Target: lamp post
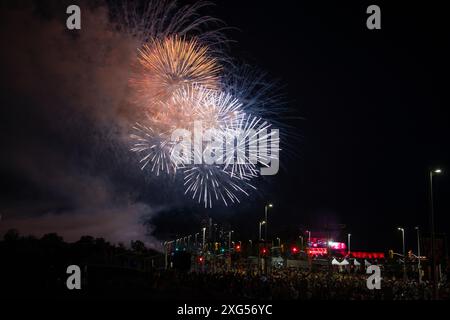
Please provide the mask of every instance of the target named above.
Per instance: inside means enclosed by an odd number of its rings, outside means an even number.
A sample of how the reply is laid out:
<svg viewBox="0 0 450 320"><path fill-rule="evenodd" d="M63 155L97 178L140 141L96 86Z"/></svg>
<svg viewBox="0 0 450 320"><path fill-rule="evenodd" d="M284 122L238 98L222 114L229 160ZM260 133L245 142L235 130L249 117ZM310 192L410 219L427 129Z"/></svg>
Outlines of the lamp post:
<svg viewBox="0 0 450 320"><path fill-rule="evenodd" d="M262 240L261 229L262 225L266 224L266 221L260 221L259 224L259 238L260 242Z"/></svg>
<svg viewBox="0 0 450 320"><path fill-rule="evenodd" d="M232 230L230 231L229 232L229 250L231 253L231 239L232 233L235 231Z"/></svg>
<svg viewBox="0 0 450 320"><path fill-rule="evenodd" d="M198 247L198 237L199 233L196 233L195 236L195 247Z"/></svg>
<svg viewBox="0 0 450 320"><path fill-rule="evenodd" d="M435 233L434 214L434 210L433 187L433 176L442 173L442 169L435 169L429 171L429 202L430 210L429 208L430 214L431 244L432 266L433 290L433 298L438 300L437 279L436 264L435 241Z"/></svg>
<svg viewBox="0 0 450 320"><path fill-rule="evenodd" d="M303 236L299 236L299 237L301 241L301 248L300 246L301 249L299 250L303 250L303 246L304 242Z"/></svg>
<svg viewBox="0 0 450 320"><path fill-rule="evenodd" d="M307 229L306 233L308 234L308 246L310 244L311 238L311 231L308 231Z"/></svg>
<svg viewBox="0 0 450 320"><path fill-rule="evenodd" d="M281 240L278 236L276 239L278 240L278 247L282 246L281 245Z"/></svg>
<svg viewBox="0 0 450 320"><path fill-rule="evenodd" d="M273 207L273 204L270 203L265 205L265 213L264 217L265 225L264 231L265 229L264 238L266 242L267 240L267 235L268 219L268 209Z"/></svg>
<svg viewBox="0 0 450 320"><path fill-rule="evenodd" d="M420 249L420 232L419 227L416 227L417 235L417 243L418 261L418 277L419 285L421 282L421 267L420 254L421 256Z"/></svg>
<svg viewBox="0 0 450 320"><path fill-rule="evenodd" d="M164 259L165 257L164 262L164 269L167 270L168 264L168 257L167 242L165 242L163 243L164 247L164 257L165 255Z"/></svg>
<svg viewBox="0 0 450 320"><path fill-rule="evenodd" d="M351 250L351 235L349 232L348 237L348 254L350 254Z"/></svg>
<svg viewBox="0 0 450 320"><path fill-rule="evenodd" d="M406 261L405 244L405 237L404 228L399 227L398 230L402 232L402 239L403 257L403 269L404 279L406 279Z"/></svg>
<svg viewBox="0 0 450 320"><path fill-rule="evenodd" d="M205 248L206 232L206 227L203 227L202 229L203 235L202 233L203 238L202 243L202 252Z"/></svg>

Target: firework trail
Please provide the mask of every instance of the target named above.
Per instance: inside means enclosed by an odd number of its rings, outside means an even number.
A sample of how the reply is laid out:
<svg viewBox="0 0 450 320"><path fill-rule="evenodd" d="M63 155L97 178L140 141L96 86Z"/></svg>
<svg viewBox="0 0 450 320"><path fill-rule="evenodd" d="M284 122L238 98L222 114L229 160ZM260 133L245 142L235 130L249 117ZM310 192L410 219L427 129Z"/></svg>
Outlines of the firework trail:
<svg viewBox="0 0 450 320"><path fill-rule="evenodd" d="M156 39L165 39L171 36L176 35L183 37L194 34L197 39L203 43L207 43L212 48L227 43L227 39L222 32L223 28L223 22L216 18L209 16L202 15L199 13L202 9L211 5L211 3L204 1L197 1L191 4L179 7L176 1L170 0L149 0L145 1L125 0L117 5L111 4L111 14L114 21L116 21L116 28L138 40L140 45Z"/></svg>

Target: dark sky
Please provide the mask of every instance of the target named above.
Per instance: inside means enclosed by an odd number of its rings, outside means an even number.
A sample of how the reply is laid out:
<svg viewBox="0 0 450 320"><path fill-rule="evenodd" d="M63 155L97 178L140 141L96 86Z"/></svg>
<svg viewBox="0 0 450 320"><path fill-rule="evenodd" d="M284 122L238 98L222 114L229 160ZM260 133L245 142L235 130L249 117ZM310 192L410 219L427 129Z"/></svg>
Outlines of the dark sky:
<svg viewBox="0 0 450 320"><path fill-rule="evenodd" d="M436 216L438 231L449 232L450 188L450 118L448 93L449 55L449 32L444 9L436 5L414 4L409 2L377 3L381 8L382 30L366 29L366 9L372 2L349 3L300 1L267 2L227 0L218 2L207 11L224 21L231 29L225 32L232 41L229 48L231 56L268 72L269 76L278 80L288 106L300 120L285 120L296 127L292 133L302 137L291 142L297 156L281 158L284 169L264 183L259 194L238 206L206 210L177 199L176 192L158 181L142 177L122 143L122 128L130 117L120 109L121 100L116 87L125 76L120 68L107 68L123 63L126 50L123 40L115 38L100 28L85 28L78 39L73 40L61 31L53 31L58 21L64 24L64 6L51 1L30 12L23 9L34 21L21 23L19 28L7 5L2 5L2 42L10 45L2 54L2 122L1 131L3 148L1 202L4 221L20 216L34 217L24 222L30 224L40 219L55 220L57 228L70 229L71 217L96 217L78 219L76 237L81 232L95 232L114 238L124 225L130 235L118 239L128 240L140 232L132 231L140 225L128 217L149 216L158 233L171 232L182 234L197 228L202 217L208 216L231 225L239 237L256 236L258 220L263 213L265 199L275 204L271 217L273 234L291 237L302 229L321 230L325 223L344 224L352 235L352 246L362 250L398 248L401 244L397 226L405 226L408 246L415 246L414 226L428 227L427 190L427 171L430 166L441 166L445 173L435 179ZM89 44L93 39L114 46L104 53ZM91 71L89 67L93 59L105 64L105 73ZM114 127L107 124L119 116L121 120ZM105 233L101 225L112 224ZM115 92L106 97L98 92ZM49 33L61 41L55 43ZM97 225L101 231L86 225ZM126 219L119 212L127 212Z"/></svg>
<svg viewBox="0 0 450 320"><path fill-rule="evenodd" d="M236 26L243 32L236 32L234 38L238 41L232 48L285 82L290 103L306 120L296 125L304 138L298 146L300 158L289 162L287 172L280 174L274 184L274 198L277 204L276 215L279 223L310 224L320 224L327 220L346 224L352 235L354 246L360 248L380 248L401 244L396 226L406 226L410 247L415 243L414 225L427 226L427 167L436 165L448 168L450 162L449 139L450 135L448 87L450 35L443 8L436 5L414 4L407 2L386 3L376 2L382 9L382 30L369 30L365 27L366 9L372 2L349 3L300 1L279 3L254 1L223 1L217 8L229 25ZM435 180L438 231L449 231L450 180L444 175Z"/></svg>

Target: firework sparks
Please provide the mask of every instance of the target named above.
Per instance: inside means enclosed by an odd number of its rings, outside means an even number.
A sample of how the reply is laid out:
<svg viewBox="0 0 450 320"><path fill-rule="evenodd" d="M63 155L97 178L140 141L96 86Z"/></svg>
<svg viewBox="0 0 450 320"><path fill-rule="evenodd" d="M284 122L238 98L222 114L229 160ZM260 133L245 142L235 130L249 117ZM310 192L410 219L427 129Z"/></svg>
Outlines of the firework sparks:
<svg viewBox="0 0 450 320"><path fill-rule="evenodd" d="M139 92L140 96L147 105L159 101L167 101L177 90L195 85L199 85L206 88L213 89L217 89L219 82L219 73L221 68L216 59L212 57L208 54L208 48L199 44L197 40L193 39L187 40L181 37L174 35L161 40L153 40L146 44L139 50L138 59L139 64L137 73L130 81L131 85ZM149 108L148 112L153 113L155 108Z"/></svg>
<svg viewBox="0 0 450 320"><path fill-rule="evenodd" d="M131 149L131 151L144 155L139 162L142 164L141 169L144 170L150 163L150 168L151 172L155 172L157 176L164 172L168 174L176 172L177 167L175 163L171 160L171 156L173 148L173 142L167 139L167 133L157 133L153 128L137 123L133 127L134 133L129 136L132 139L136 141Z"/></svg>
<svg viewBox="0 0 450 320"><path fill-rule="evenodd" d="M145 43L152 39L163 39L173 35L185 36L195 33L197 38L211 46L217 44L221 45L227 42L226 38L218 27L223 26L223 22L216 18L199 14L200 10L211 5L209 1L197 1L192 4L186 5L179 7L175 1L171 0L158 0L136 1L124 0L116 5L112 4L112 16L117 23L117 28L136 39L141 43Z"/></svg>
<svg viewBox="0 0 450 320"><path fill-rule="evenodd" d="M271 150L268 153L267 142L270 140L273 145L279 145L279 139L274 137L273 132L269 131L271 124L260 118L249 115L245 115L228 124L224 130L227 141L227 146L225 149L224 164L225 162L224 170L228 170L231 176L237 175L240 179L259 176L259 169L258 165L266 166L274 160L278 160L277 154L279 150Z"/></svg>
<svg viewBox="0 0 450 320"><path fill-rule="evenodd" d="M142 169L148 168L158 176L162 173L173 174L182 173L185 194L207 207L212 207L214 202L219 201L227 206L234 203L239 203L242 196L249 196L251 191L256 189L251 180L260 176L260 166L267 166L274 160L278 160L278 149L267 152L267 141L278 145L279 141L278 135L270 134L271 124L260 116L267 108L263 101L271 87L260 85L261 77L243 75L244 81L239 84L238 77L223 78L223 69L205 41L208 33L188 38L187 33L196 30L212 18L196 18L192 24L188 23L189 17L194 17L193 10L198 7L185 7L177 14L170 14L171 18L165 15L163 11L172 12L173 8L163 1L157 1L154 8L145 12L152 17L163 17L143 26L148 32L143 46L138 51L135 71L129 82L134 96L133 102L142 108L142 120L134 125L131 137L135 142L131 150L139 154ZM174 132L189 132L181 138L187 149L177 148L180 141L174 139ZM196 136L200 130L200 139ZM192 138L195 145L192 149Z"/></svg>
<svg viewBox="0 0 450 320"><path fill-rule="evenodd" d="M185 194L191 194L191 197L199 203L203 203L205 208L212 207L214 201L221 201L227 206L231 203L240 203L239 194L249 196L248 189L257 189L248 181L251 179L242 179L231 176L228 172L224 171L222 167L217 165L198 165L187 169L184 172L184 178Z"/></svg>
<svg viewBox="0 0 450 320"><path fill-rule="evenodd" d="M193 199L207 207L212 207L213 201L220 201L227 205L240 202L240 195L248 196L251 189L257 189L250 181L259 176L259 165L267 166L271 161L277 159L278 152L267 152L267 143L269 139L277 140L269 130L272 124L260 118L243 113L243 105L229 94L219 91L197 86L176 90L171 99L163 104L166 111L165 118L166 123L163 131L161 125L162 119L152 122L152 126L135 125L136 134L131 135L136 142L131 150L143 154L142 160L144 168L151 163L151 171L159 175L160 172L175 173L183 167L185 194L190 194ZM189 155L180 155L173 151L177 141L172 140L172 131L181 128L196 132L194 127L199 121L202 125L201 130L200 148L193 148L189 142ZM208 139L205 139L205 131L209 131ZM214 159L209 163L206 159ZM195 159L201 159L199 164Z"/></svg>
<svg viewBox="0 0 450 320"><path fill-rule="evenodd" d="M184 119L183 123L190 125L195 121L201 121L204 129L217 128L222 128L228 124L239 119L243 116L242 107L242 103L229 94L216 90L212 90L202 86L195 85L190 87L186 87L176 91L171 99L165 105L165 110L175 109L179 115L181 112L190 114Z"/></svg>

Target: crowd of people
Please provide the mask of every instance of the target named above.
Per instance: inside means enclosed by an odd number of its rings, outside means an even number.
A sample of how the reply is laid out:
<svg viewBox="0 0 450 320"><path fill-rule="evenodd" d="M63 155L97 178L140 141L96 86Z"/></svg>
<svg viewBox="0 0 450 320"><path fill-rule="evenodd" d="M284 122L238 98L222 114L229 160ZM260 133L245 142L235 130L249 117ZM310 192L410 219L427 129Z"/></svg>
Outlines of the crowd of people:
<svg viewBox="0 0 450 320"><path fill-rule="evenodd" d="M319 271L314 272L289 269L277 269L266 275L259 275L242 272L228 272L224 271L212 273L191 272L187 273L181 273L173 271L164 271L155 273L153 277L153 288L162 291L178 287L179 292L188 291L194 291L203 297L218 298L228 298L237 299L241 298L271 300L308 300L312 299L325 300L431 300L433 296L432 285L425 280L419 284L417 280L389 279L382 279L381 289L368 289L366 282L368 276L364 274L344 274L335 272ZM448 283L441 283L439 287L439 297L446 300L450 299L450 288Z"/></svg>

